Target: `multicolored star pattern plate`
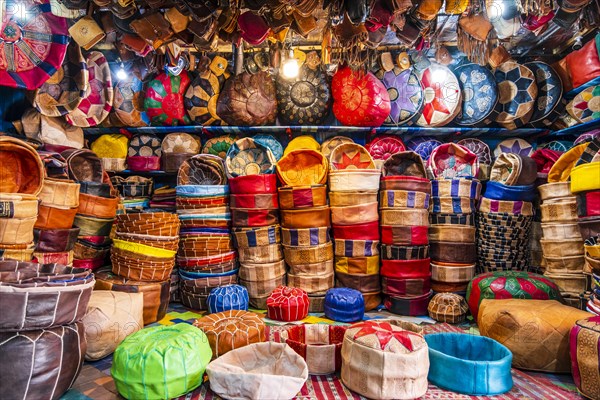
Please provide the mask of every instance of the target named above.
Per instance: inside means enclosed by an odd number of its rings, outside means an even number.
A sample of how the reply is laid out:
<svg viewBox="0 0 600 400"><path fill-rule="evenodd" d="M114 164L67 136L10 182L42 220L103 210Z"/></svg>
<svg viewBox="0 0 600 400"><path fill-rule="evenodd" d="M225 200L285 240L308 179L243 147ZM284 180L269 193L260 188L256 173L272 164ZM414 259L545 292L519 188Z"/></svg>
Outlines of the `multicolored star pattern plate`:
<svg viewBox="0 0 600 400"><path fill-rule="evenodd" d="M582 123L591 121L600 118L600 85L587 88L580 93L576 95L574 99L567 105L567 110L570 115L578 121Z"/></svg>
<svg viewBox="0 0 600 400"><path fill-rule="evenodd" d="M424 107L421 115L417 122L418 125L428 127L437 127L446 125L453 120L460 110L461 104L461 93L460 86L456 77L450 69L436 62L432 62L421 74L420 78L424 91Z"/></svg>
<svg viewBox="0 0 600 400"><path fill-rule="evenodd" d="M412 125L418 117L422 110L424 105L423 89L416 73L409 69L401 71L398 67L384 73L382 78L382 82L386 88L390 98L391 110L389 115L384 122L384 125L398 126L399 125Z"/></svg>
<svg viewBox="0 0 600 400"><path fill-rule="evenodd" d="M496 122L508 129L516 129L528 123L533 113L538 91L534 74L530 69L513 61L507 61L502 64L495 70L494 74L499 92L499 100L496 109L497 113Z"/></svg>

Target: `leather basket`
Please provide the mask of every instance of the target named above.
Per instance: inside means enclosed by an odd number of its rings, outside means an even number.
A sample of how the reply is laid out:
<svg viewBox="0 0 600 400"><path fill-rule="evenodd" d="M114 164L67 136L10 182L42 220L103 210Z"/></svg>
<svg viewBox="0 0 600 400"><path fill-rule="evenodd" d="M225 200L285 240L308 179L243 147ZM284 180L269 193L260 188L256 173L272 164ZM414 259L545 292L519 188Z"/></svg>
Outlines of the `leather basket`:
<svg viewBox="0 0 600 400"><path fill-rule="evenodd" d="M431 195L438 197L466 197L477 200L481 195L481 182L475 179L433 179L431 182Z"/></svg>
<svg viewBox="0 0 600 400"><path fill-rule="evenodd" d="M379 241L375 240L353 240L335 239L335 256L352 257L359 257L379 255Z"/></svg>
<svg viewBox="0 0 600 400"><path fill-rule="evenodd" d="M295 246L313 246L327 243L331 241L330 227L320 227L318 228L290 229L286 228L281 228L281 241L284 245Z"/></svg>
<svg viewBox="0 0 600 400"><path fill-rule="evenodd" d="M336 287L348 287L359 291L364 294L367 293L379 292L381 290L379 274L364 274L354 273L352 274L336 271Z"/></svg>
<svg viewBox="0 0 600 400"><path fill-rule="evenodd" d="M329 202L331 207L338 207L351 206L363 204L376 202L378 197L376 192L333 192L333 191L329 193Z"/></svg>
<svg viewBox="0 0 600 400"><path fill-rule="evenodd" d="M545 271L552 274L567 274L572 273L576 274L584 272L585 262L585 257L582 255L574 255L576 256L554 257L550 257L544 256Z"/></svg>
<svg viewBox="0 0 600 400"><path fill-rule="evenodd" d="M557 200L556 202L546 202L540 205L541 215L541 222L572 222L577 221L577 205L576 198L573 196L568 197L570 198Z"/></svg>
<svg viewBox="0 0 600 400"><path fill-rule="evenodd" d="M161 162L162 170L166 172L178 172L182 164L187 160L195 155L195 153L173 153L163 152L161 158Z"/></svg>
<svg viewBox="0 0 600 400"><path fill-rule="evenodd" d="M126 159L124 158L100 158L101 163L103 168L105 171L118 172L122 171L127 169Z"/></svg>
<svg viewBox="0 0 600 400"><path fill-rule="evenodd" d="M350 274L378 274L380 267L379 256L363 257L347 257L335 256L335 269L336 273L340 272Z"/></svg>
<svg viewBox="0 0 600 400"><path fill-rule="evenodd" d="M381 225L400 226L425 226L429 225L429 211L424 209L405 209L385 208L381 210Z"/></svg>
<svg viewBox="0 0 600 400"><path fill-rule="evenodd" d="M46 178L43 183L39 197L42 206L57 207L69 208L78 207L79 203L80 184L70 180Z"/></svg>
<svg viewBox="0 0 600 400"><path fill-rule="evenodd" d="M432 281L448 283L459 283L470 282L475 275L476 264L466 265L445 263L447 264L438 264L432 261L431 266L431 277Z"/></svg>
<svg viewBox="0 0 600 400"><path fill-rule="evenodd" d="M419 208L428 209L430 202L430 195L426 193L414 191L388 190L381 190L380 193L379 204L381 208Z"/></svg>
<svg viewBox="0 0 600 400"><path fill-rule="evenodd" d="M160 170L160 161L161 157L157 156L128 156L126 160L127 160L127 164L130 170L135 171L144 172L155 171Z"/></svg>
<svg viewBox="0 0 600 400"><path fill-rule="evenodd" d="M246 248L238 248L238 254L240 262L249 262L264 263L275 262L283 259L283 255L280 244L266 246Z"/></svg>
<svg viewBox="0 0 600 400"><path fill-rule="evenodd" d="M35 244L31 243L26 245L28 247L22 248L6 248L0 245L0 258L7 260L13 260L18 261L29 262L32 260L34 251L34 245Z"/></svg>
<svg viewBox="0 0 600 400"><path fill-rule="evenodd" d="M434 213L456 213L454 214L462 213L467 214L476 211L475 200L468 197L431 197L431 202L430 211Z"/></svg>
<svg viewBox="0 0 600 400"><path fill-rule="evenodd" d="M99 218L115 218L120 199L116 197L107 198L103 197L80 193L79 198L78 214Z"/></svg>
<svg viewBox="0 0 600 400"><path fill-rule="evenodd" d="M533 216L533 203L529 202L521 201L514 201L494 200L483 197L480 201L478 209L479 212L490 213L500 213L517 214L529 216Z"/></svg>
<svg viewBox="0 0 600 400"><path fill-rule="evenodd" d="M429 240L433 241L456 242L462 242L464 243L475 242L475 235L476 231L475 227L464 225L431 225L429 228Z"/></svg>
<svg viewBox="0 0 600 400"><path fill-rule="evenodd" d="M0 183L0 193L13 193L28 194L36 196L40 193L43 183L45 175L44 165L40 157L34 148L25 142L18 139L4 135L0 137L0 157L3 163L3 177Z"/></svg>
<svg viewBox="0 0 600 400"><path fill-rule="evenodd" d="M554 281L560 290L561 294L568 293L578 295L586 291L588 286L588 276L581 274L561 274L546 272L544 275Z"/></svg>
<svg viewBox="0 0 600 400"><path fill-rule="evenodd" d="M230 208L249 209L268 209L281 208L279 200L276 194L233 194L229 196Z"/></svg>
<svg viewBox="0 0 600 400"><path fill-rule="evenodd" d="M281 218L281 226L290 229L302 229L318 227L329 227L331 224L331 216L329 207L326 206L320 207L292 210L281 210L280 214Z"/></svg>
<svg viewBox="0 0 600 400"><path fill-rule="evenodd" d="M379 220L378 207L378 202L364 204L351 206L337 207L331 207L331 223L335 225L351 225L365 223L374 222Z"/></svg>
<svg viewBox="0 0 600 400"><path fill-rule="evenodd" d="M381 190L395 190L416 191L425 193L430 194L432 193L432 184L430 180L426 178L417 177L409 176L383 176L381 179Z"/></svg>
<svg viewBox="0 0 600 400"><path fill-rule="evenodd" d="M544 256L549 257L564 257L573 256L584 255L583 240L581 239L567 239L557 240L541 239L540 241L542 248Z"/></svg>
<svg viewBox="0 0 600 400"><path fill-rule="evenodd" d="M316 246L296 247L298 246L283 246L284 256L286 261L289 265L318 263L327 261L333 259L333 244L330 242L325 244Z"/></svg>
<svg viewBox="0 0 600 400"><path fill-rule="evenodd" d="M272 225L272 226L253 228L243 228L237 227L232 229L234 243L236 248L266 246L280 243L281 241L280 229L278 225Z"/></svg>
<svg viewBox="0 0 600 400"><path fill-rule="evenodd" d="M572 195L570 188L569 182L552 182L538 186L540 197L542 201L571 197Z"/></svg>
<svg viewBox="0 0 600 400"><path fill-rule="evenodd" d="M330 191L337 192L369 191L374 192L379 190L379 183L381 171L377 170L367 169L363 170L356 169L352 170L332 170L329 174L329 185Z"/></svg>
<svg viewBox="0 0 600 400"><path fill-rule="evenodd" d="M308 293L320 293L326 291L334 286L334 275L333 271L327 274L317 275L296 275L288 272L287 279L287 283L289 286L299 288L304 290Z"/></svg>
<svg viewBox="0 0 600 400"><path fill-rule="evenodd" d="M7 244L20 244L33 242L33 231L37 218L35 217L31 217L29 218L0 218L0 243Z"/></svg>
<svg viewBox="0 0 600 400"><path fill-rule="evenodd" d="M45 253L37 252L33 252L33 259L37 262L41 264L50 264L54 263L69 266L73 266L74 256L74 251L70 251L66 252L43 252Z"/></svg>
<svg viewBox="0 0 600 400"><path fill-rule="evenodd" d="M109 236L111 231L114 220L114 218L105 219L101 218L88 217L79 215L76 215L74 220L73 225L80 228L80 236Z"/></svg>
<svg viewBox="0 0 600 400"><path fill-rule="evenodd" d="M472 264L476 262L476 247L475 243L464 243L442 242L438 242L430 241L430 256L433 261L453 263L457 263Z"/></svg>
<svg viewBox="0 0 600 400"><path fill-rule="evenodd" d="M247 281L251 281L272 280L277 279L286 273L286 264L284 260L270 263L241 263L238 274L240 279Z"/></svg>
<svg viewBox="0 0 600 400"><path fill-rule="evenodd" d="M252 299L267 297L273 292L273 290L280 286L285 285L286 281L286 275L284 274L279 277L274 278L274 279L258 281L248 281L241 279L239 280L241 285L245 286L248 290L249 295L250 299L250 303L252 306ZM263 309L266 309L266 303L265 306Z"/></svg>
<svg viewBox="0 0 600 400"><path fill-rule="evenodd" d="M277 193L277 178L275 174L263 174L259 175L251 175L234 177L227 180L232 194L249 194L272 193Z"/></svg>
<svg viewBox="0 0 600 400"><path fill-rule="evenodd" d="M39 205L39 213L35 224L35 228L40 229L70 229L73 225L76 215L78 211L78 207L69 208L55 207L51 207L43 205Z"/></svg>
<svg viewBox="0 0 600 400"><path fill-rule="evenodd" d="M587 239L591 237L600 236L600 217L594 216L595 217L583 218L579 218L578 223L579 228L582 239Z"/></svg>
<svg viewBox="0 0 600 400"><path fill-rule="evenodd" d="M38 211L38 201L37 196L25 194L0 193L0 218L26 218L37 217Z"/></svg>
<svg viewBox="0 0 600 400"><path fill-rule="evenodd" d="M34 229L34 236L36 244L36 251L43 252L55 252L68 251L72 250L79 234L79 228L72 228L68 229L50 229L46 230Z"/></svg>
<svg viewBox="0 0 600 400"><path fill-rule="evenodd" d="M289 265L289 273L297 275L325 275L334 272L334 265L333 260L327 260L327 261L309 264L301 264Z"/></svg>
<svg viewBox="0 0 600 400"><path fill-rule="evenodd" d="M381 224L381 243L386 245L409 246L420 246L429 244L428 235L428 225L418 226L391 226Z"/></svg>
<svg viewBox="0 0 600 400"><path fill-rule="evenodd" d="M578 223L553 223L542 223L541 225L543 238L549 240L555 240L572 239L581 236Z"/></svg>
<svg viewBox="0 0 600 400"><path fill-rule="evenodd" d="M288 209L311 208L325 206L327 206L327 185L313 185L311 186L300 186L292 187L290 186L282 187L278 189L280 209L284 210Z"/></svg>

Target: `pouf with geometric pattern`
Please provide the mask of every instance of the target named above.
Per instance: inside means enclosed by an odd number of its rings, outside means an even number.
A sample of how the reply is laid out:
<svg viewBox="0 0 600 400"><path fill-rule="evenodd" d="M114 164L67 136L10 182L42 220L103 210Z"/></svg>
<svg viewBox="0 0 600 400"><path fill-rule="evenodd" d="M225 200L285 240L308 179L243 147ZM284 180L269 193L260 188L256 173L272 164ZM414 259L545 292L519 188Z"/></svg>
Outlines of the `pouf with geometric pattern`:
<svg viewBox="0 0 600 400"><path fill-rule="evenodd" d="M570 332L570 350L572 375L579 392L590 399L596 399L600 398L600 316L595 316L590 318L577 321L575 325Z"/></svg>
<svg viewBox="0 0 600 400"><path fill-rule="evenodd" d="M212 357L212 351L206 336L200 329L185 323L180 323L175 325L146 328L126 338L115 350L111 372L119 394L128 399L168 399L180 396L193 390L202 384L202 380L205 369Z"/></svg>

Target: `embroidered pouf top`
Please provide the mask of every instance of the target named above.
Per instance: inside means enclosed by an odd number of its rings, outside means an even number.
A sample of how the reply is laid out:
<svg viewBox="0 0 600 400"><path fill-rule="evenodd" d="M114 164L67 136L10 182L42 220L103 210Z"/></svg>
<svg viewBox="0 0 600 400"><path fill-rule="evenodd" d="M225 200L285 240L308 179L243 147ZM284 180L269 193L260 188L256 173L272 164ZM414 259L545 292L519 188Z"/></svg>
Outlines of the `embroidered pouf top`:
<svg viewBox="0 0 600 400"><path fill-rule="evenodd" d="M210 361L212 354L206 335L200 330L186 323L180 323L175 325L154 327L143 329L127 337L117 348L114 355L111 373L116 385L119 394L127 399L167 399L180 396L193 390L202 384L202 378L206 367Z"/></svg>
<svg viewBox="0 0 600 400"><path fill-rule="evenodd" d="M247 289L243 286L232 284L233 285L228 285L217 287L211 290L207 300L207 304L209 313L216 313L231 310L248 310L249 296Z"/></svg>
<svg viewBox="0 0 600 400"><path fill-rule="evenodd" d="M216 358L234 349L254 343L265 341L264 323L260 317L254 313L241 310L229 310L208 315L194 321L193 325L203 331L208 338L208 342L213 352L213 358Z"/></svg>
<svg viewBox="0 0 600 400"><path fill-rule="evenodd" d="M324 310L326 317L335 321L342 322L353 322L361 320L364 315L365 305L363 296L361 292L357 290L349 288L333 288L326 291Z"/></svg>
<svg viewBox="0 0 600 400"><path fill-rule="evenodd" d="M544 276L532 273L521 271L497 271L478 275L468 284L466 298L471 312L475 320L477 320L480 302L484 299L509 299L513 298L520 299L553 300L558 300L562 299L558 286L550 279Z"/></svg>
<svg viewBox="0 0 600 400"><path fill-rule="evenodd" d="M299 288L296 288L284 286L278 286L271 294L266 301L267 307L267 317L273 320L288 322L302 320L308 315L309 299L306 291Z"/></svg>
<svg viewBox="0 0 600 400"><path fill-rule="evenodd" d="M428 377L429 381L441 388L460 393L477 396L484 396L501 394L510 390L513 385L511 370L512 354L510 350L496 341L486 337L457 333L437 333L424 336L429 348L430 369Z"/></svg>
<svg viewBox="0 0 600 400"><path fill-rule="evenodd" d="M363 396L375 399L412 399L420 397L426 393L428 385L427 378L429 367L428 345L420 334L413 331L419 328L410 323L403 326L411 326L411 331L396 325L396 321L365 321L354 324L347 329L342 346L342 363L341 378L344 385Z"/></svg>

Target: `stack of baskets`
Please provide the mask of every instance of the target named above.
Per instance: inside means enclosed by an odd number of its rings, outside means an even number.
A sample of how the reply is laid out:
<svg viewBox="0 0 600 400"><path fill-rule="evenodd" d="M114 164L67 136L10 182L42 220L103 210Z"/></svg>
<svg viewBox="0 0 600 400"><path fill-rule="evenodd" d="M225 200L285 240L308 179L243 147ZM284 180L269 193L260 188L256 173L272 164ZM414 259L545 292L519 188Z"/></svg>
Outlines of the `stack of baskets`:
<svg viewBox="0 0 600 400"><path fill-rule="evenodd" d="M5 260L0 262L0 304L5 305L0 316L0 357L5 365L0 390L5 398L46 398L58 398L71 387L82 367L86 350L86 337L82 320L86 312L95 282L93 273L87 269L75 268L57 264L43 264Z"/></svg>
<svg viewBox="0 0 600 400"><path fill-rule="evenodd" d="M0 258L22 261L31 261L34 250L34 226L38 217L38 197L43 186L45 173L42 161L33 147L24 142L17 139L1 136L0 141L0 155L3 165L3 173L0 182Z"/></svg>
<svg viewBox="0 0 600 400"><path fill-rule="evenodd" d="M126 178L116 175L111 177L111 181L114 187L119 193L124 207L127 212L136 212L145 210L150 208L150 198L152 194L153 184L153 180L154 179L140 176L130 176Z"/></svg>
<svg viewBox="0 0 600 400"><path fill-rule="evenodd" d="M281 231L285 260L289 268L288 276L288 286L300 288L307 292L310 298L309 312L324 312L325 292L334 286L333 249L330 234L330 210L327 200L327 178L329 163L323 154L316 150L308 149L296 149L284 155L277 164L277 174L283 186L278 189L281 214ZM337 249L342 251L345 247L341 246Z"/></svg>
<svg viewBox="0 0 600 400"><path fill-rule="evenodd" d="M476 155L464 146L452 143L447 143L439 146L432 152L428 161L428 171L432 178L432 195L430 204L431 218L431 225L429 231L432 284L433 291L437 293L454 293L464 296L469 282L475 275L476 265L476 252L474 218L476 203L480 196L481 183L474 177L478 177L478 159Z"/></svg>
<svg viewBox="0 0 600 400"><path fill-rule="evenodd" d="M234 239L240 263L239 273L240 283L248 289L250 306L260 309L266 309L266 301L271 292L277 287L286 284L286 270L281 247L277 190L277 178L275 174L276 161L271 149L249 138L243 138L232 144L227 153L226 166L231 194L230 201Z"/></svg>
<svg viewBox="0 0 600 400"><path fill-rule="evenodd" d="M427 229L429 214L428 210L430 201L431 184L427 178L424 162L419 155L411 151L392 154L383 164L379 202L382 215L382 241L381 250L382 264L381 271L383 292L386 296L384 303L387 309L397 314L406 315L422 315L427 313L427 305L431 296L431 281L428 234Z"/></svg>
<svg viewBox="0 0 600 400"><path fill-rule="evenodd" d="M200 154L185 160L179 168L177 183L177 210L181 223L180 239L177 260L181 301L188 307L199 310L207 310L206 299L213 288L224 285L237 283L238 273L237 257L230 236L231 217L229 210L229 190L223 160L217 156L206 154Z"/></svg>
<svg viewBox="0 0 600 400"><path fill-rule="evenodd" d="M581 306L581 297L588 289L588 277L584 274L585 260L584 239L578 223L578 210L577 197L571 193L572 186L569 182L569 178L573 179L572 171L577 161L586 150L588 143L584 143L574 147L565 153L558 159L550 170L548 176L548 184L539 186L539 190L542 203L540 207L543 235L541 242L543 253L544 274L556 282L563 296L568 303L577 307ZM596 170L596 180L598 175Z"/></svg>
<svg viewBox="0 0 600 400"><path fill-rule="evenodd" d="M528 271L531 265L531 255L530 248L533 217L533 202L535 198L535 188L534 183L537 178L537 167L535 161L529 157L511 153L501 153L497 157L492 167L490 179L486 186L486 190L481 200L476 218L477 230L477 264L479 273L503 270Z"/></svg>
<svg viewBox="0 0 600 400"><path fill-rule="evenodd" d="M381 171L377 169L371 156L365 148L355 143L342 143L333 150L330 156L329 187L330 191L329 195L332 217L332 224L336 250L335 263L336 287L348 287L359 291L363 294L366 311L371 310L379 306L381 299L379 243L379 220L377 196Z"/></svg>

